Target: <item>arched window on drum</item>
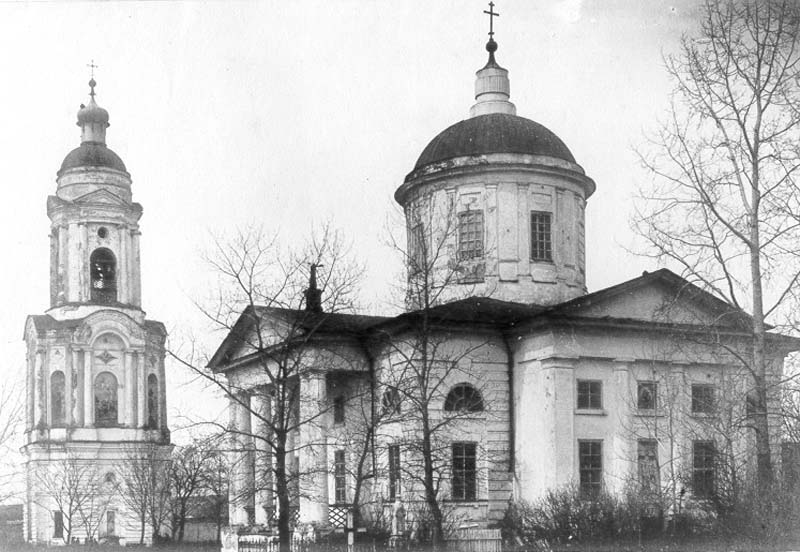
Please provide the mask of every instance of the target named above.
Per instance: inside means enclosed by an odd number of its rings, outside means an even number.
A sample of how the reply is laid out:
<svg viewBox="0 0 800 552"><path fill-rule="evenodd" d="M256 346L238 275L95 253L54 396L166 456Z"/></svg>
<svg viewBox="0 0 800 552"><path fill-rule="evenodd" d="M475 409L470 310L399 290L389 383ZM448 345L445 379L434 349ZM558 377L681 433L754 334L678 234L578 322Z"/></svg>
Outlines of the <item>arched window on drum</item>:
<svg viewBox="0 0 800 552"><path fill-rule="evenodd" d="M157 428L159 424L159 399L158 378L153 374L149 374L147 381L147 410L148 414L147 419L147 428Z"/></svg>
<svg viewBox="0 0 800 552"><path fill-rule="evenodd" d="M98 427L112 427L118 425L118 411L117 378L110 372L102 372L95 378L94 390L95 424Z"/></svg>

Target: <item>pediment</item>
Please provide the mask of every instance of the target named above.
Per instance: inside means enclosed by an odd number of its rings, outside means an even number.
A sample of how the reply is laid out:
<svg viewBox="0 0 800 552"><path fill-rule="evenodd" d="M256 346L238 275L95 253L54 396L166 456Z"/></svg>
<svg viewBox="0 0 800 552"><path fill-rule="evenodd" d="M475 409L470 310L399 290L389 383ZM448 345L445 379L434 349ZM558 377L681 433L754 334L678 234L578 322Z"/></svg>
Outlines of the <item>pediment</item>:
<svg viewBox="0 0 800 552"><path fill-rule="evenodd" d="M80 204L91 204L112 205L127 206L126 202L121 198L107 189L102 188L86 194L75 199L73 203Z"/></svg>
<svg viewBox="0 0 800 552"><path fill-rule="evenodd" d="M658 271L607 289L596 292L557 307L556 310L566 314L591 318L634 320L644 322L725 327L741 329L747 317L746 313L729 305L715 296L697 287L669 271Z"/></svg>

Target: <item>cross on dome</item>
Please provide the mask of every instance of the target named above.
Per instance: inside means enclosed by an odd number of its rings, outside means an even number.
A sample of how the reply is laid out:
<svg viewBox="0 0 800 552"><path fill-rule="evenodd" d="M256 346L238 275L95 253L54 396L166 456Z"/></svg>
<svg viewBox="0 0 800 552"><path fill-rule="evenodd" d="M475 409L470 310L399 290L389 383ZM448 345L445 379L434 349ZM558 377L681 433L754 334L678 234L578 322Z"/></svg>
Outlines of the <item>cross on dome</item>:
<svg viewBox="0 0 800 552"><path fill-rule="evenodd" d="M493 7L494 9L494 2L490 1L489 4L490 8L489 11L484 10L483 13L489 15L490 26L489 35L491 41L494 35L493 26L493 21L494 17L499 17L500 14L498 12L494 12Z"/></svg>
<svg viewBox="0 0 800 552"><path fill-rule="evenodd" d="M90 95L93 99L95 95L94 89L96 85L96 81L94 79L94 70L100 66L95 64L93 58L88 65L87 63L87 67L90 67L91 75L89 83L90 87Z"/></svg>

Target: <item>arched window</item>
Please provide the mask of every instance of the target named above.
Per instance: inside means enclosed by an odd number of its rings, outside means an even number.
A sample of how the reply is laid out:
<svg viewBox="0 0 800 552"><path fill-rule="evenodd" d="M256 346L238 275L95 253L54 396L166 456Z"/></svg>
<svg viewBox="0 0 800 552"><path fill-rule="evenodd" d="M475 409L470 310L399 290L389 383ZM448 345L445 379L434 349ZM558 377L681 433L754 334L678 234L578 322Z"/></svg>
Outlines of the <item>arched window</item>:
<svg viewBox="0 0 800 552"><path fill-rule="evenodd" d="M52 373L50 382L51 410L51 423L52 427L63 427L65 424L65 376L62 371L56 371Z"/></svg>
<svg viewBox="0 0 800 552"><path fill-rule="evenodd" d="M384 393L382 397L382 404L383 414L391 416L392 415L401 413L401 402L398 390L393 388L388 388Z"/></svg>
<svg viewBox="0 0 800 552"><path fill-rule="evenodd" d="M116 426L118 422L117 414L118 410L117 391L117 379L111 372L102 372L95 378L94 391L95 415L95 424L99 427L107 427Z"/></svg>
<svg viewBox="0 0 800 552"><path fill-rule="evenodd" d="M94 302L105 303L111 303L116 302L117 298L116 275L116 260L114 254L108 248L98 248L92 252L90 259L91 299Z"/></svg>
<svg viewBox="0 0 800 552"><path fill-rule="evenodd" d="M480 392L471 385L467 383L462 383L453 387L447 395L444 406L445 411L454 412L479 412L484 410L484 406Z"/></svg>
<svg viewBox="0 0 800 552"><path fill-rule="evenodd" d="M158 428L158 413L159 403L158 378L153 374L149 374L147 381L147 406L148 412L147 427L152 428Z"/></svg>

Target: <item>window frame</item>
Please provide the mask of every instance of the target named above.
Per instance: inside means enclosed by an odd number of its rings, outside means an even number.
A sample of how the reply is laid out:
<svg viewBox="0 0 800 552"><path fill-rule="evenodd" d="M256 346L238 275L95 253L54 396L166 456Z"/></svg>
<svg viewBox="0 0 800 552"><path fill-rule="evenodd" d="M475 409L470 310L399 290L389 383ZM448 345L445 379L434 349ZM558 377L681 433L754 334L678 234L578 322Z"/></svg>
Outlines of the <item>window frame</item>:
<svg viewBox="0 0 800 552"><path fill-rule="evenodd" d="M455 502L474 502L478 500L477 483L478 470L477 451L477 442L453 442L451 445L451 499Z"/></svg>
<svg viewBox="0 0 800 552"><path fill-rule="evenodd" d="M54 524L53 529L53 539L64 539L64 518L62 510L53 510L52 515Z"/></svg>
<svg viewBox="0 0 800 552"><path fill-rule="evenodd" d="M590 439L584 440L579 438L578 443L579 488L581 495L588 497L595 497L599 495L603 487L603 441Z"/></svg>
<svg viewBox="0 0 800 552"><path fill-rule="evenodd" d="M402 403L399 391L393 387L387 387L381 397L381 411L383 415L389 417L401 414L402 410Z"/></svg>
<svg viewBox="0 0 800 552"><path fill-rule="evenodd" d="M413 274L424 272L427 266L427 248L425 242L425 228L423 222L417 222L410 227L409 252L407 256L411 266L410 272Z"/></svg>
<svg viewBox="0 0 800 552"><path fill-rule="evenodd" d="M116 536L116 510L112 509L106 510L106 536Z"/></svg>
<svg viewBox="0 0 800 552"><path fill-rule="evenodd" d="M347 505L347 479L346 456L344 449L339 449L334 451L334 499L336 504Z"/></svg>
<svg viewBox="0 0 800 552"><path fill-rule="evenodd" d="M389 499L393 501L401 497L402 493L401 487L402 479L400 449L400 445L396 444L388 445L387 452L388 462Z"/></svg>
<svg viewBox="0 0 800 552"><path fill-rule="evenodd" d="M333 398L332 404L333 422L336 425L340 425L345 423L346 414L345 413L345 399L344 395L338 395Z"/></svg>
<svg viewBox="0 0 800 552"><path fill-rule="evenodd" d="M67 423L66 406L66 376L64 372L60 370L54 370L50 376L50 425L54 428L61 428L66 427Z"/></svg>
<svg viewBox="0 0 800 552"><path fill-rule="evenodd" d="M107 247L99 247L90 252L89 265L89 276L90 296L92 303L109 304L117 302L118 297L117 293L118 289L118 262L117 257L112 250Z"/></svg>
<svg viewBox="0 0 800 552"><path fill-rule="evenodd" d="M716 410L716 386L712 384L698 383L693 383L691 386L691 410L692 414L713 415Z"/></svg>
<svg viewBox="0 0 800 552"><path fill-rule="evenodd" d="M466 262L479 260L484 257L485 230L484 211L481 209L468 209L458 213L457 240L457 257L459 262Z"/></svg>
<svg viewBox="0 0 800 552"><path fill-rule="evenodd" d="M701 499L709 499L714 497L716 493L716 443L712 440L694 440L692 443L692 489L695 497Z"/></svg>
<svg viewBox="0 0 800 552"><path fill-rule="evenodd" d="M637 444L637 468L638 480L641 490L649 494L657 493L660 489L660 465L658 459L658 441L655 439L638 439ZM649 460L652 459L652 464Z"/></svg>
<svg viewBox="0 0 800 552"><path fill-rule="evenodd" d="M156 375L151 373L147 377L147 427L151 429L155 429L159 427L160 392L158 378Z"/></svg>
<svg viewBox="0 0 800 552"><path fill-rule="evenodd" d="M94 379L92 389L94 408L93 412L94 416L94 423L95 427L119 427L119 381L114 373L108 370L105 370L98 373ZM113 411L114 415L112 421L111 416L99 416L101 406L103 406L98 397L98 386L100 378L107 374L113 378L113 388L111 391L113 400L108 404L113 404Z"/></svg>
<svg viewBox="0 0 800 552"><path fill-rule="evenodd" d="M603 381L598 379L576 379L576 408L579 410L603 410ZM592 390L593 385L598 385L598 390ZM593 399L597 398L597 403L595 406ZM583 386L589 386L589 389L582 389Z"/></svg>
<svg viewBox="0 0 800 552"><path fill-rule="evenodd" d="M549 211L530 211L530 258L532 262L553 262L553 246L552 231L553 213Z"/></svg>
<svg viewBox="0 0 800 552"><path fill-rule="evenodd" d="M485 411L485 404L481 393L475 386L467 382L462 382L451 387L445 398L443 409L445 412L449 412L461 414L468 413L479 413Z"/></svg>
<svg viewBox="0 0 800 552"><path fill-rule="evenodd" d="M658 382L653 380L637 380L637 411L655 412L658 408ZM643 396L649 392L651 396L649 400L650 406L643 400ZM643 402L645 403L643 407Z"/></svg>

